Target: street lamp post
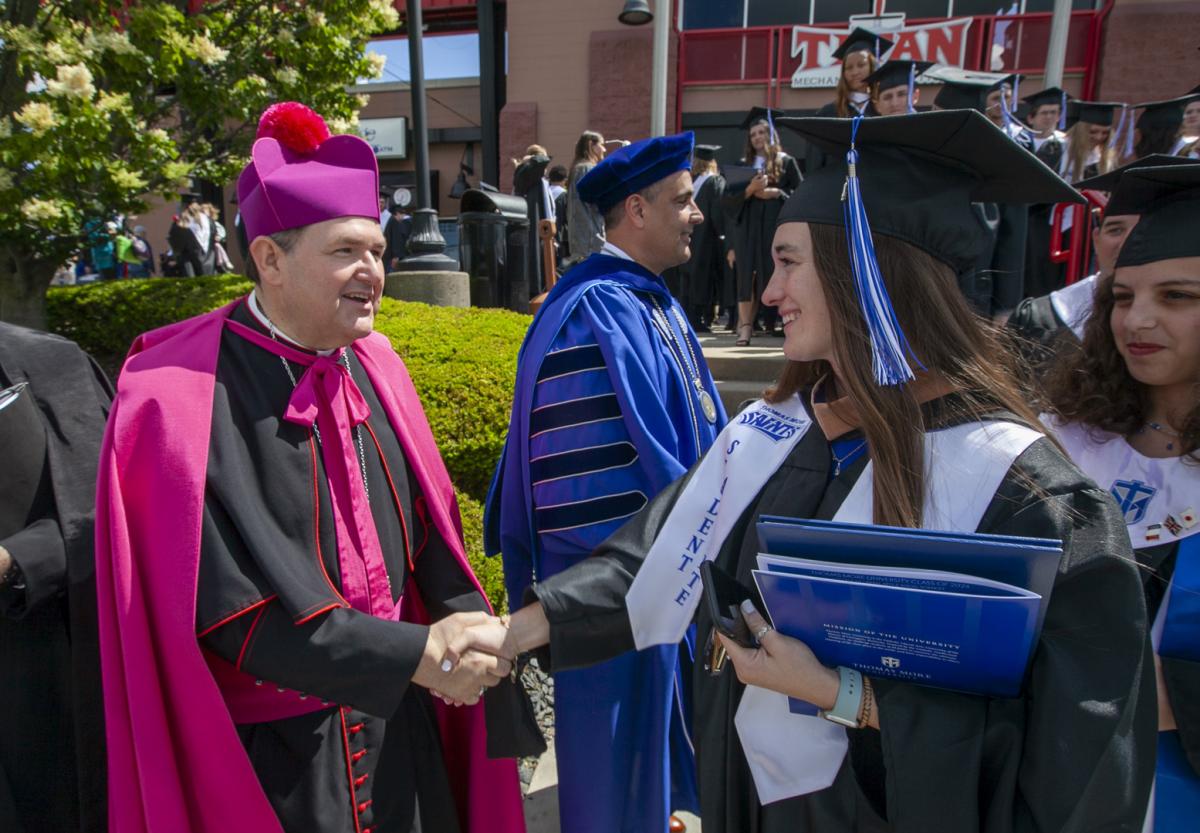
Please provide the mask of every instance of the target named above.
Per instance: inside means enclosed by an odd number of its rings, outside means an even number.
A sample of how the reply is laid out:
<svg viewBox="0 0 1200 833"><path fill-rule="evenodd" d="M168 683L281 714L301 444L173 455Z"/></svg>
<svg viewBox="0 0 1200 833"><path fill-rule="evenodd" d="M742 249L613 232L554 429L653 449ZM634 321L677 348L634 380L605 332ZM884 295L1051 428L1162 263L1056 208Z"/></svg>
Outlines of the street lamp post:
<svg viewBox="0 0 1200 833"><path fill-rule="evenodd" d="M653 21L650 136L666 136L667 67L668 59L670 12L670 0L655 0L655 7L652 12L646 0L627 0L618 18L621 23L635 27Z"/></svg>
<svg viewBox="0 0 1200 833"><path fill-rule="evenodd" d="M412 99L413 143L415 157L417 196L417 209L413 212L411 233L407 245L408 255L398 264L399 271L418 271L423 272L458 271L458 263L444 254L446 242L439 230L437 212L431 206L429 162L425 85L423 71L422 38L422 17L420 0L407 0L406 21L410 66L410 83Z"/></svg>

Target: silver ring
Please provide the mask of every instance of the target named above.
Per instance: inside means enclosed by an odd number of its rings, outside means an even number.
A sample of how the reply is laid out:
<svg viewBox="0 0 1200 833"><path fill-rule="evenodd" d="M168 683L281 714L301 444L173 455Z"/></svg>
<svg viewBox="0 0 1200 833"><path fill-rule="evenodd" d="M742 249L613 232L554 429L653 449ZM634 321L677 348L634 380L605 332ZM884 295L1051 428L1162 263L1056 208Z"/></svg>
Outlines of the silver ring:
<svg viewBox="0 0 1200 833"><path fill-rule="evenodd" d="M773 629L771 625L765 624L755 631L754 636L756 640L760 642L765 635Z"/></svg>

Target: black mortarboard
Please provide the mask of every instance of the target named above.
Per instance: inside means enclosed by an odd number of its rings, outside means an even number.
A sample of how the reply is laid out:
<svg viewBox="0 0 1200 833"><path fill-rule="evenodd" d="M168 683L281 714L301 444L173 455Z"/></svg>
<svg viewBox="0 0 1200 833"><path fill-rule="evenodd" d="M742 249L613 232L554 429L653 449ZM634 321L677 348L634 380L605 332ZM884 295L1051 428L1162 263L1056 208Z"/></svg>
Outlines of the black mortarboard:
<svg viewBox="0 0 1200 833"><path fill-rule="evenodd" d="M973 109L985 111L987 95L1005 83L1012 83L1019 75L965 70L957 67L943 66L934 66L923 73L924 80L939 82L943 84L934 101L935 106L944 110Z"/></svg>
<svg viewBox="0 0 1200 833"><path fill-rule="evenodd" d="M844 60L848 54L858 51L868 51L880 59L895 43L889 39L862 27L856 27L833 53L833 57L838 60Z"/></svg>
<svg viewBox="0 0 1200 833"><path fill-rule="evenodd" d="M1143 110L1136 123L1137 129L1148 130L1162 129L1167 130L1178 128L1182 123L1183 111L1187 104L1200 98L1200 93L1194 92L1175 98L1161 101L1139 103L1132 106Z"/></svg>
<svg viewBox="0 0 1200 833"><path fill-rule="evenodd" d="M879 92L899 86L906 86L912 77L914 79L922 74L925 70L934 65L932 61L892 60L882 65L865 80L870 84L878 84Z"/></svg>
<svg viewBox="0 0 1200 833"><path fill-rule="evenodd" d="M973 263L982 234L969 202L1053 203L1082 201L1080 196L1054 172L976 110L955 110L870 118L860 123L856 139L860 160L857 167L867 211L874 232L906 240L956 268ZM847 173L845 158L849 145L852 119L806 117L780 119L781 123L827 152L832 161L807 177L781 211L780 222L803 221L844 225L841 196Z"/></svg>
<svg viewBox="0 0 1200 833"><path fill-rule="evenodd" d="M1109 192L1110 196L1105 209L1105 215L1137 214L1141 212L1143 199L1135 188L1127 188L1118 194L1118 185L1126 174L1137 169L1188 165L1196 164L1195 160L1164 154L1152 154L1133 161L1106 173L1077 182L1074 187L1080 190L1088 190Z"/></svg>
<svg viewBox="0 0 1200 833"><path fill-rule="evenodd" d="M749 111L741 123L741 128L747 130L754 124L760 121L764 121L772 123L779 118L785 115L784 111L772 108L768 108L759 106L754 106Z"/></svg>
<svg viewBox="0 0 1200 833"><path fill-rule="evenodd" d="M1116 263L1117 268L1140 265L1168 259L1200 256L1200 236L1194 232L1200 225L1200 162L1191 164L1142 168L1129 172L1118 182L1116 195L1129 190L1140 204L1140 218L1123 245Z"/></svg>
<svg viewBox="0 0 1200 833"><path fill-rule="evenodd" d="M194 192L181 192L179 195L181 205L185 206L185 207L194 203L200 202L202 198L201 194Z"/></svg>
<svg viewBox="0 0 1200 833"><path fill-rule="evenodd" d="M808 175L783 206L778 223L805 222L838 226L848 230L857 287L867 287L859 297L870 328L877 383L886 385L902 383L913 375L905 358L907 343L899 329L875 261L873 236L881 235L903 240L961 272L974 263L984 243L984 232L971 208L971 202L1053 203L1082 201L1080 195L1034 155L1025 150L977 110L955 110L860 119L786 118L780 122L829 154L829 163ZM852 149L857 159L852 169L846 159Z"/></svg>
<svg viewBox="0 0 1200 833"><path fill-rule="evenodd" d="M1068 118L1094 125L1110 127L1114 125L1114 113L1124 105L1118 102L1096 102L1073 100L1068 103Z"/></svg>
<svg viewBox="0 0 1200 833"><path fill-rule="evenodd" d="M696 144L693 150L693 158L705 161L714 161L716 152L721 149L721 145L706 145Z"/></svg>
<svg viewBox="0 0 1200 833"><path fill-rule="evenodd" d="M1057 104L1061 106L1064 100L1071 98L1065 91L1058 87L1050 87L1034 93L1030 95L1024 96L1021 100L1030 105L1031 109L1042 105L1051 104Z"/></svg>

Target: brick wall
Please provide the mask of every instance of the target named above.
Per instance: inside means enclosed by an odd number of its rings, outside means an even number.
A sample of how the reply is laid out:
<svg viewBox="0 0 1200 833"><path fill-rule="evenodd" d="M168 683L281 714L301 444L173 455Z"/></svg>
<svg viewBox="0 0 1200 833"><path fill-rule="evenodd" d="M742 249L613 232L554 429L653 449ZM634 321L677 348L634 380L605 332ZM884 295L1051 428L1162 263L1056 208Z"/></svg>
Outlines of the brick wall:
<svg viewBox="0 0 1200 833"><path fill-rule="evenodd" d="M1118 0L1106 21L1102 41L1097 96L1098 100L1136 102L1165 99L1184 94L1200 81L1200 2L1181 0L1174 2L1140 2L1136 0Z"/></svg>

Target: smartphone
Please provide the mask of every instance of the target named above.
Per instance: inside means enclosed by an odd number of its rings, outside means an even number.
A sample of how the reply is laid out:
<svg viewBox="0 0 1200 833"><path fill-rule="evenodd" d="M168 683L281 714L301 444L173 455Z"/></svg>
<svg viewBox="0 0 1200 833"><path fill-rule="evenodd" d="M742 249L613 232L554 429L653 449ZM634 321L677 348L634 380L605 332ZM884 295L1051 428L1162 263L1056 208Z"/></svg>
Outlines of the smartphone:
<svg viewBox="0 0 1200 833"><path fill-rule="evenodd" d="M747 648L758 648L758 643L751 633L741 613L741 603L750 597L749 590L726 572L710 561L706 561L699 567L708 611L717 631L737 644Z"/></svg>

